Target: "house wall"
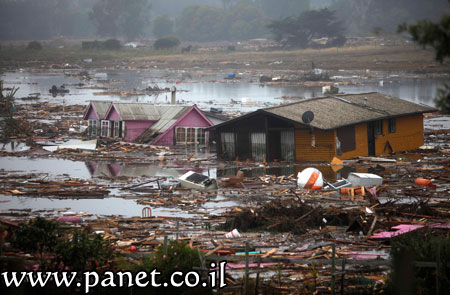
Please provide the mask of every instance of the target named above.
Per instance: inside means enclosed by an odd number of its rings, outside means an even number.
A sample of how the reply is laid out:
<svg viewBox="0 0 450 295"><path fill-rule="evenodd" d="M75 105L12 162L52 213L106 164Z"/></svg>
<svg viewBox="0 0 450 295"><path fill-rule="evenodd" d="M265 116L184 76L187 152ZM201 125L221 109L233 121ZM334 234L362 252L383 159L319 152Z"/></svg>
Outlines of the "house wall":
<svg viewBox="0 0 450 295"><path fill-rule="evenodd" d="M137 120L135 121L125 121L125 135L124 140L127 141L133 141L149 128L151 126L152 126L155 121Z"/></svg>
<svg viewBox="0 0 450 295"><path fill-rule="evenodd" d="M111 110L107 115L105 119L106 120L117 121L121 121L121 119L117 111L113 105Z"/></svg>
<svg viewBox="0 0 450 295"><path fill-rule="evenodd" d="M84 119L86 120L91 119L99 120L98 114L95 111L93 106L91 105L90 105L87 113Z"/></svg>
<svg viewBox="0 0 450 295"><path fill-rule="evenodd" d="M335 141L336 134L336 130L328 131L324 131L315 129L311 130L302 128L304 129L296 129L295 132L296 160L296 161L301 162L307 162L330 161L336 154L336 139ZM313 141L313 135L314 137L314 144Z"/></svg>
<svg viewBox="0 0 450 295"><path fill-rule="evenodd" d="M375 136L376 140L375 149L377 155L389 154L389 149L385 153L384 148L386 143L388 140L394 152L404 151L416 149L424 144L423 125L423 115L421 114L414 115L401 117L396 118L396 133L389 133L388 126L388 120L383 120L383 134Z"/></svg>
<svg viewBox="0 0 450 295"><path fill-rule="evenodd" d="M350 151L342 153L342 155L337 155L338 158L343 159L348 159L360 156L368 156L368 146L367 127L367 123L360 123L362 124L357 124L355 127L355 150Z"/></svg>
<svg viewBox="0 0 450 295"><path fill-rule="evenodd" d="M191 108L188 113L174 124L164 133L157 138L152 144L159 145L168 145L170 146L174 144L174 140L175 130L176 127L206 127L213 126L209 122L204 119L195 108ZM208 137L205 141L208 142Z"/></svg>
<svg viewBox="0 0 450 295"><path fill-rule="evenodd" d="M415 114L417 115L404 116L395 118L396 122L396 131L393 133L389 133L389 120L383 120L383 127L382 134L375 135L375 151L376 155L382 155L389 154L391 150L385 148L388 141L394 152L412 150L416 149L424 144L423 125L423 114ZM367 129L367 123L363 123L355 126L356 149L342 154L342 156L337 156L343 159L347 159L359 156L368 156Z"/></svg>

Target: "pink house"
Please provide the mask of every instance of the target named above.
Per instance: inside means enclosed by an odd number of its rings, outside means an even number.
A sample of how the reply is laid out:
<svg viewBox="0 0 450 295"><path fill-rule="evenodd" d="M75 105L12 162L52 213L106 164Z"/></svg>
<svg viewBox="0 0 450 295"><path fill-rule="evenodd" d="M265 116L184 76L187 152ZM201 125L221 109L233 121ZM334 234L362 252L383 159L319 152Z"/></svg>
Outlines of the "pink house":
<svg viewBox="0 0 450 295"><path fill-rule="evenodd" d="M195 105L191 106L168 105L156 106L151 104L135 103L120 103L91 101L85 112L83 119L89 121L89 134L96 137L121 139L127 141L132 141L157 145L191 144L191 143L206 144L209 140L209 133L204 129L214 125L210 119Z"/></svg>

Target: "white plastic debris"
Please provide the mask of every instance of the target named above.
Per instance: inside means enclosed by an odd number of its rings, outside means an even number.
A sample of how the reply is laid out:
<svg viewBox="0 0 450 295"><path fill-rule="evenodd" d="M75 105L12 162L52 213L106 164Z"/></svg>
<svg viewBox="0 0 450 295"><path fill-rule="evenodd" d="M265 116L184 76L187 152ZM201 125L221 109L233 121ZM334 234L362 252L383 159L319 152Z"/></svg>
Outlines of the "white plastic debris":
<svg viewBox="0 0 450 295"><path fill-rule="evenodd" d="M299 187L309 189L322 189L323 185L323 178L322 174L318 169L314 168L306 168L298 174L297 178L297 183Z"/></svg>
<svg viewBox="0 0 450 295"><path fill-rule="evenodd" d="M233 229L233 230L226 234L225 235L226 238L230 239L237 238L241 237L241 235L238 231L237 229Z"/></svg>

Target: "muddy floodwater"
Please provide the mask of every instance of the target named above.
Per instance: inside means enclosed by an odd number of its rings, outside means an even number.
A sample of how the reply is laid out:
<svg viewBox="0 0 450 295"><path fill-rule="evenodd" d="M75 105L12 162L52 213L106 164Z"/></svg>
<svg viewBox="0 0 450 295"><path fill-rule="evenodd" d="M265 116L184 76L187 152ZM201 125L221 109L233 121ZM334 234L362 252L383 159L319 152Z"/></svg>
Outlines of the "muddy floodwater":
<svg viewBox="0 0 450 295"><path fill-rule="evenodd" d="M3 73L0 78L5 81L4 87L19 87L16 97L18 103L33 104L39 102L48 101L63 105L85 105L91 100L134 102L166 103L170 102L170 92L162 92L157 95L138 95L134 96L104 95L104 91L133 92L141 93L146 87L170 88L175 85L177 89L177 100L189 104L197 104L202 108L219 107L226 111L251 111L267 106L289 102L293 99L323 96L321 86L303 86L298 83L290 83L286 85L261 84L257 73L238 73L236 80L225 80L226 72L215 73L211 71L205 74L198 71L188 75L185 71L156 70L99 72L99 70L89 73L92 79L84 80L77 75L77 70L60 70L40 72L17 71ZM322 172L326 180L330 182L347 177L350 172L371 172L369 171L358 171L353 167L345 167L336 172L328 165L310 165L290 164L271 167L260 166L245 168L221 167L189 167L173 163L169 166L159 166L154 163L88 162L46 157L0 157L0 172L4 175L13 173L23 174L41 174L44 179L78 179L87 180L106 178L115 180L125 176L131 179L142 177L163 177L167 179L176 179L191 169L213 178L235 175L240 168L246 177L258 177L268 175L284 176L295 175L305 168L313 166ZM356 75L344 72L331 76L331 82L339 84L340 91L346 93L380 92L414 102L433 106L437 90L445 84L445 79L375 73ZM103 199L62 199L0 195L0 212L6 212L12 209L23 210L30 209L34 211L47 210L54 213L67 211L84 212L95 215L107 215L140 216L144 206L138 204L135 199L122 198L120 190L112 188L110 195ZM215 214L236 205L236 201L219 194L199 209L201 213ZM190 217L193 213L179 209L159 207L153 210L153 216L167 216ZM24 151L30 148L24 143L19 142L1 146L1 151L10 152ZM60 86L64 84L69 93L53 97L48 91L53 85ZM440 129L448 126L449 122L436 119L426 123L429 129ZM23 100L19 99L27 96L39 96L40 100Z"/></svg>
<svg viewBox="0 0 450 295"><path fill-rule="evenodd" d="M181 79L180 74L161 70L136 72L126 71L110 73L92 73L92 80L80 80L73 70L69 73L61 71L37 73L21 71L4 73L0 76L5 82L5 87L19 87L16 97L20 98L39 93L42 101L50 101L65 104L85 104L91 100L104 100L111 101L165 103L170 102L170 92L164 92L154 95L149 94L132 96L104 95L100 93L107 90L92 89L96 87L109 87L111 91L128 92L141 91L148 87L170 88L175 85L177 89L177 100L189 104L198 104L201 108L220 107L226 110L252 111L265 106L284 103L286 98L307 98L323 96L321 86L304 86L292 84L286 85L272 85L260 84L257 76L243 74L242 79L234 80L224 80L225 74L194 78L187 80ZM447 79L392 75L379 73L368 77L355 75L343 75L331 75L331 82L338 84L341 92L346 93L380 92L414 102L434 106L433 98L436 96L437 90L445 84ZM51 97L49 90L54 85L59 86L64 85L70 92L62 96ZM24 103L34 103L37 101L27 101Z"/></svg>

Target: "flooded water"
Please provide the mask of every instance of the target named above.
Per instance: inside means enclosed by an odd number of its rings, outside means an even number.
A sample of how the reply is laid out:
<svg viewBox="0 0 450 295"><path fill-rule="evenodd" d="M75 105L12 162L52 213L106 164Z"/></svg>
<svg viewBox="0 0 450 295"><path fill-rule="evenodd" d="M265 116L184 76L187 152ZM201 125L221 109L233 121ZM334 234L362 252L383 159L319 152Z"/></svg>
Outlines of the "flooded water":
<svg viewBox="0 0 450 295"><path fill-rule="evenodd" d="M294 175L306 168L311 167L319 169L327 180L332 181L347 177L350 172L354 172L354 169L350 167L345 167L335 172L330 165L305 165L295 164L276 167L227 168L199 168L182 166L169 168L164 166L159 166L152 163L120 163L98 162L90 162L74 161L62 159L43 158L11 157L0 157L0 168L7 172L32 173L46 174L51 178L58 178L65 177L84 179L99 177L167 177L176 179L192 169L198 172L213 178L234 175L241 169L246 177L255 177L267 175L274 175L278 176L295 174Z"/></svg>
<svg viewBox="0 0 450 295"><path fill-rule="evenodd" d="M110 177L168 177L177 178L189 171L194 169L193 167L168 168L163 166L159 166L151 163L134 163L130 164L120 163L96 162L90 162L74 161L62 159L42 158L12 157L0 157L0 168L7 172L32 173L46 174L53 178L68 177L72 178L87 179L95 177L101 177L105 176ZM202 173L211 177L216 177L216 168L204 169L194 168L197 172Z"/></svg>
<svg viewBox="0 0 450 295"><path fill-rule="evenodd" d="M68 176L72 178L89 179L91 176L84 162L73 161L61 159L43 158L12 157L0 157L0 169L4 169L6 171L26 173L43 173L48 175L53 178L63 176Z"/></svg>
<svg viewBox="0 0 450 295"><path fill-rule="evenodd" d="M134 102L168 103L171 94L165 93L158 96L145 95L128 97L95 95L105 90L85 88L91 86L113 86L115 91L129 91L140 90L156 84L161 88L177 86L177 100L191 104L195 103L205 110L211 107L221 107L225 110L251 111L266 106L283 103L282 97L303 97L307 98L322 96L321 87L311 87L287 85L261 85L255 81L254 77L230 82L211 82L215 79L223 80L223 75L204 77L196 83L178 82L171 72L156 70L152 71L109 73L89 82L81 81L60 71L48 73L12 72L3 73L0 78L5 81L4 87L19 87L16 98L26 97L34 93L40 93L41 101L49 101L61 104L86 104L91 100ZM177 164L168 167L142 163L135 164L75 161L49 158L0 157L0 168L5 173L11 172L26 173L39 173L48 174L49 178L74 178L87 179L104 176L113 177L152 177L156 176L177 178L192 169L213 178L229 175L236 175L237 168L225 169L185 167ZM417 103L421 103L433 106L433 100L437 91L448 80L442 79L416 78L403 78L396 76L382 76L365 80L358 77L334 77L334 82L340 83L340 90L346 93L379 92L398 97ZM64 208L77 212L85 212L96 215L106 215L141 216L143 206L138 204L133 200L119 198L64 200L10 196L0 195L0 211L4 212L13 209L53 210ZM311 165L293 165L278 167L256 167L243 169L245 176L251 177L267 175L294 175ZM312 165L323 173L324 179L331 182L346 177L355 170L349 166L336 171L326 165ZM234 201L219 196L198 210L203 213L218 213L229 207L236 205ZM153 216L174 216L187 217L192 215L179 209L153 208ZM54 85L59 86L64 84L71 92L63 96L52 97L48 90ZM1 147L3 151L18 151L28 149L24 144L14 144ZM448 120L437 119L428 123L430 129L448 126ZM19 99L17 103L36 103L36 101L23 101ZM354 85L342 85L350 80ZM80 83L86 84L81 87L76 85ZM106 77L109 82L102 81Z"/></svg>
<svg viewBox="0 0 450 295"><path fill-rule="evenodd" d="M87 89L88 86L112 86L116 88L110 91L128 91L141 90L149 86L157 85L162 88L177 86L177 100L190 104L194 103L205 109L212 107L221 107L225 110L234 110L251 111L266 106L283 103L282 97L303 97L307 98L323 96L321 87L313 87L286 85L263 85L258 83L241 80L226 82L212 82L205 79L195 83L178 82L174 77L170 81L158 70L153 71L131 72L120 72L106 75L108 82L94 79L88 82L66 75L62 72L42 73L18 72L7 72L0 76L5 82L5 87L19 87L16 97L26 97L33 93L41 93L41 101L50 101L65 104L86 104L91 100L96 100L132 102L143 102L163 104L170 102L170 93L163 93L157 96L146 95L125 97L106 95L94 95L105 91L96 89ZM339 89L345 93L379 92L394 96L417 103L421 103L433 106L437 90L448 80L442 79L418 78L402 78L398 76L381 76L370 80L352 76L335 76L333 82L340 84ZM65 84L70 93L63 96L52 97L48 90L54 85L59 86ZM341 85L346 81L351 81L357 85ZM18 103L35 103L36 101L24 101L18 100ZM80 82L86 84L82 87L76 86Z"/></svg>
<svg viewBox="0 0 450 295"><path fill-rule="evenodd" d="M43 198L21 197L0 195L0 212L6 212L11 209L20 210L25 210L30 209L33 211L45 210L54 211L61 211L62 207L68 211L78 213L82 212L94 215L120 215L127 217L142 216L142 210L145 206L137 204L136 200L119 198L91 199L57 199ZM190 217L193 215L179 209L157 208L152 208L152 216Z"/></svg>

